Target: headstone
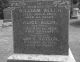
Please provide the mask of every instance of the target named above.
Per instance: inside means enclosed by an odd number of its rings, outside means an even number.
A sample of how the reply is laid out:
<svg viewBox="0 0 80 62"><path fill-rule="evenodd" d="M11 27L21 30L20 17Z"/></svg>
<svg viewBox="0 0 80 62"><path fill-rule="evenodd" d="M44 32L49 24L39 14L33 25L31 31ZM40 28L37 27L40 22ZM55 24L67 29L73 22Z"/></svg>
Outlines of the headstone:
<svg viewBox="0 0 80 62"><path fill-rule="evenodd" d="M11 8L7 8L3 10L4 14L4 22L12 22L12 8L10 7Z"/></svg>
<svg viewBox="0 0 80 62"><path fill-rule="evenodd" d="M68 43L68 29L69 13L69 2L70 4L69 0L24 0L24 2L22 6L15 8L12 13L13 17L13 30L14 46L14 53L19 54L33 54L38 55L36 54L43 55L61 55L68 56L68 52L69 48ZM16 62L18 62L17 60ZM22 60L21 62L23 62Z"/></svg>
<svg viewBox="0 0 80 62"><path fill-rule="evenodd" d="M3 20L0 20L0 26L1 28L3 24Z"/></svg>

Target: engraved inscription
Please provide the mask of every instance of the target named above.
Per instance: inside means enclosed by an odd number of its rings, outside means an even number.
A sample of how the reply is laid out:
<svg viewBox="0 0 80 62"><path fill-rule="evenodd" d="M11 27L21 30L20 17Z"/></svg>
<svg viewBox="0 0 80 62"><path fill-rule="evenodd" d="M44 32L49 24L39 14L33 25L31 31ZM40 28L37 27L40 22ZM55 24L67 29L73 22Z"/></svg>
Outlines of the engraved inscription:
<svg viewBox="0 0 80 62"><path fill-rule="evenodd" d="M27 8L23 10L19 10L24 13L24 19L26 20L23 21L24 29L23 27L25 34L25 35L23 39L25 44L27 47L30 46L35 46L33 47L38 46L53 47L51 46L55 45L56 40L57 41L60 41L60 39L59 39L54 35L59 32L57 31L59 30L57 26L58 24L56 20L57 15L55 14L60 13L62 13L64 11L60 8L52 7L48 7L46 6L47 4L46 5L42 7L38 5L29 5L25 7ZM50 36L52 32L53 36Z"/></svg>
<svg viewBox="0 0 80 62"><path fill-rule="evenodd" d="M20 7L15 8L15 10L13 10L13 28L15 48L16 49L15 52L19 52L20 54L20 52L30 54L55 54L59 55L57 54L67 55L68 53L68 27L69 13L69 9L66 7L69 5L69 1L67 0L23 0L26 2L21 2L26 4L24 5L23 5Z"/></svg>

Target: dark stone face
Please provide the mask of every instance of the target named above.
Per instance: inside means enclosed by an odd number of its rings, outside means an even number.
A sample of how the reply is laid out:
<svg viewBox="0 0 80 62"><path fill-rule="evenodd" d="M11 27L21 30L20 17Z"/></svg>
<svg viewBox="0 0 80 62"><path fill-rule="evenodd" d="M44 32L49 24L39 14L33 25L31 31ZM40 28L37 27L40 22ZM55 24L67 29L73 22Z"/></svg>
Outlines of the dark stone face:
<svg viewBox="0 0 80 62"><path fill-rule="evenodd" d="M14 43L14 52L17 53L35 54L40 54L55 55L68 55L68 28L69 14L69 10L67 6L68 6L68 1L60 0L58 1L62 1L60 2L57 1L57 4L56 1L57 0L49 1L37 1L29 0L31 1L27 1L24 3L26 4L21 7L16 8L13 12L13 27Z"/></svg>

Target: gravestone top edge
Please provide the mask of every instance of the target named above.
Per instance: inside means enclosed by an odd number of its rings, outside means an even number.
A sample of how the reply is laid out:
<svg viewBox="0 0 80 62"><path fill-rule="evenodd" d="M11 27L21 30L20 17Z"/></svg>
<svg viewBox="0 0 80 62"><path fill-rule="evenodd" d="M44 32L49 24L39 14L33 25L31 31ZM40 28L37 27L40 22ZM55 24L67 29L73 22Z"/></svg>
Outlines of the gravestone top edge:
<svg viewBox="0 0 80 62"><path fill-rule="evenodd" d="M68 8L66 9L70 9L70 0L16 0L18 1L14 0L9 2L12 4L11 7L18 7L25 6L26 2L35 2L38 1L36 2L43 1L53 1L54 6L58 6ZM13 5L12 3L13 1Z"/></svg>

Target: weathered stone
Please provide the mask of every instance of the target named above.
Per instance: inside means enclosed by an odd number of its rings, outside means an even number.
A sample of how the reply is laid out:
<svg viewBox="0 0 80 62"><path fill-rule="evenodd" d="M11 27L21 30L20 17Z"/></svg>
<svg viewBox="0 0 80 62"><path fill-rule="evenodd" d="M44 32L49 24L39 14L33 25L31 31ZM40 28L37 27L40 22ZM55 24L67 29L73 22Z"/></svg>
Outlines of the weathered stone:
<svg viewBox="0 0 80 62"><path fill-rule="evenodd" d="M58 62L56 61L31 61L19 60L10 60L7 62Z"/></svg>
<svg viewBox="0 0 80 62"><path fill-rule="evenodd" d="M15 9L14 11L13 9L13 28L14 32L13 30L14 38L14 52L17 53L35 54L40 54L55 55L68 55L68 29L69 13L68 4L69 4L68 0L64 1L66 0L56 0L58 1L54 0L33 0L35 1L31 0L27 0L24 4L23 6L16 8Z"/></svg>
<svg viewBox="0 0 80 62"><path fill-rule="evenodd" d="M69 13L69 0L11 0L10 2L12 7L14 8L14 7L16 8L12 11L13 23L13 32L14 48L14 52L15 54L9 57L7 62L35 62L33 61L38 62L45 62L46 59L46 62L50 62L51 61L56 62L54 61L61 62L65 62L67 61L69 56L68 55L69 50L68 39L68 29ZM52 56L52 60L51 58Z"/></svg>

